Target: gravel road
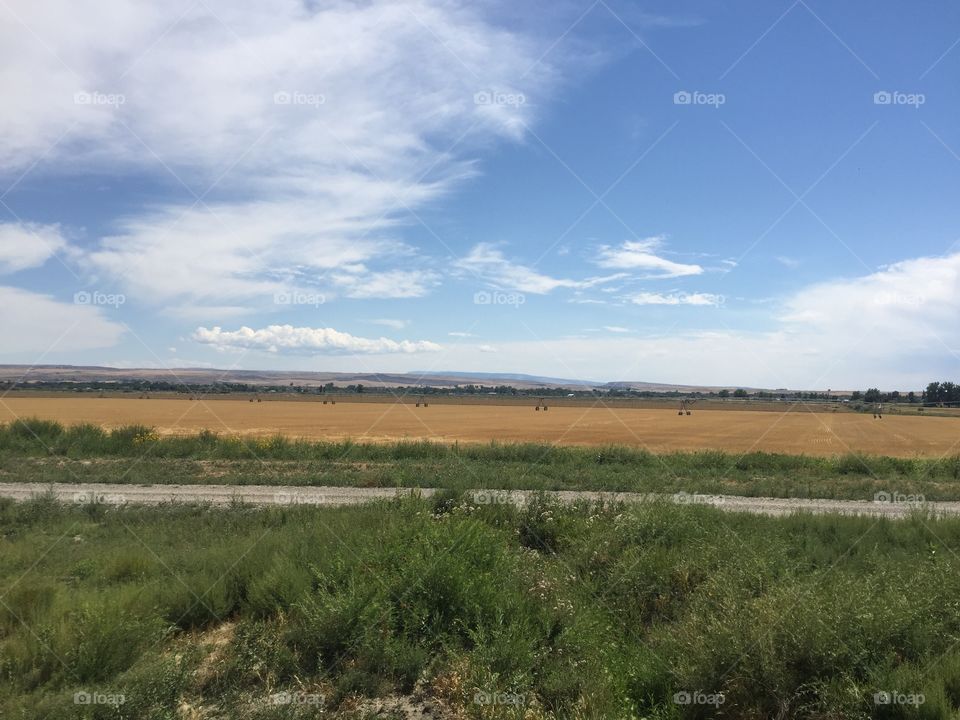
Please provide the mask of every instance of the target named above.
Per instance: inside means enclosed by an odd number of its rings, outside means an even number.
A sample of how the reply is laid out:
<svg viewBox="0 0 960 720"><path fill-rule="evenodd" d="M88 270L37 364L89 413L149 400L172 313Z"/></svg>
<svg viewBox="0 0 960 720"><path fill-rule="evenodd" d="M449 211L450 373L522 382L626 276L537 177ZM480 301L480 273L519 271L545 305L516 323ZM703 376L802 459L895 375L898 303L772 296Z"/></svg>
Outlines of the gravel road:
<svg viewBox="0 0 960 720"><path fill-rule="evenodd" d="M132 504L153 505L164 503L204 503L220 507L240 502L252 505L291 505L302 504L336 506L351 505L418 492L427 497L437 491L426 488L418 491L377 488L229 485L169 485L0 483L0 496L21 502L51 491L60 501L83 503L94 501L112 505ZM791 499L713 495L699 495L684 493L657 495L630 493L579 491L552 491L547 493L564 502L591 500L638 502L659 498L682 504L710 505L727 511L771 515L786 515L796 512L826 513L897 518L906 517L919 507L936 516L960 516L960 501L922 503L911 497L882 502L820 499ZM471 492L475 503L523 503L532 493L527 491L475 490Z"/></svg>

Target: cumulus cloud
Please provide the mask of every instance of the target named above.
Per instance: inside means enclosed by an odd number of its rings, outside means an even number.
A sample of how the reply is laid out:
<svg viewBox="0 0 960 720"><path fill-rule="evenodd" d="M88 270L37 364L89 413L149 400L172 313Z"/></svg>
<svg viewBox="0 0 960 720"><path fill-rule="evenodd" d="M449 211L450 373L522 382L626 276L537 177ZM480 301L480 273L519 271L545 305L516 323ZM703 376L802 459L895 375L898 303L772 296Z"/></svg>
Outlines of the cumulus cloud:
<svg viewBox="0 0 960 720"><path fill-rule="evenodd" d="M724 302L723 296L715 294L698 292L692 293L672 293L666 294L662 293L640 292L627 297L628 302L638 305L673 305L718 306Z"/></svg>
<svg viewBox="0 0 960 720"><path fill-rule="evenodd" d="M4 339L0 353L6 354L25 353L53 353L86 350L114 346L124 333L124 325L107 319L104 309L90 305L66 303L58 301L51 297L17 288L0 286L0 334Z"/></svg>
<svg viewBox="0 0 960 720"><path fill-rule="evenodd" d="M643 240L627 241L618 246L600 246L595 262L599 267L642 272L646 278L673 278L703 274L704 270L701 265L677 263L656 254L664 245L664 236L654 236Z"/></svg>
<svg viewBox="0 0 960 720"><path fill-rule="evenodd" d="M274 293L298 289L357 298L422 296L432 287L434 276L398 273L397 264L430 264L397 239L401 226L419 223L417 211L475 174L474 152L494 139L516 140L532 121L536 101L553 86L556 54L542 59L545 41L496 25L483 5L435 0L305 3L300 0L276 0L267 6L223 0L145 5L134 0L117 0L108 7L54 0L44 5L17 3L18 22L0 23L0 46L9 59L4 72L5 103L0 106L0 166L16 171L43 157L35 172L147 175L170 183L184 200L168 200L140 214L119 219L86 260L90 273L109 278L133 299L171 307L266 305ZM521 103L485 103L474 96L485 92L524 97Z"/></svg>
<svg viewBox="0 0 960 720"><path fill-rule="evenodd" d="M11 273L26 269L40 266L67 246L67 242L61 232L59 225L48 225L16 222L18 223L0 223L0 273Z"/></svg>
<svg viewBox="0 0 960 720"><path fill-rule="evenodd" d="M440 345L427 341L396 341L383 337L374 339L358 337L329 328L294 327L290 325L271 325L260 329L254 329L244 326L234 331L225 331L216 326L209 328L199 327L192 336L195 341L223 350L258 350L274 353L305 354L368 354L372 355L400 353L405 354L433 352L442 350Z"/></svg>
<svg viewBox="0 0 960 720"><path fill-rule="evenodd" d="M466 257L462 258L455 263L456 268L471 274L485 282L504 290L512 290L535 294L547 294L559 288L583 289L593 287L625 277L621 274L602 277L593 277L582 280L555 278L508 259L495 245L488 243L481 243L474 246Z"/></svg>

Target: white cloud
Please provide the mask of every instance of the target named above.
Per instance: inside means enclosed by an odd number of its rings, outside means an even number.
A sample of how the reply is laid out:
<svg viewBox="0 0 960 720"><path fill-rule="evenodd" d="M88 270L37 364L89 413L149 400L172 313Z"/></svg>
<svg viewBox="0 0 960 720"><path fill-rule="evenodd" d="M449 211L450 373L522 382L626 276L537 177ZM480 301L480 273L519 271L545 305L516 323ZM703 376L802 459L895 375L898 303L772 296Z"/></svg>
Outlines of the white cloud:
<svg viewBox="0 0 960 720"><path fill-rule="evenodd" d="M593 277L581 280L555 278L538 272L531 268L508 260L496 246L488 243L481 243L474 246L468 255L454 263L458 269L474 275L483 281L503 290L512 290L535 294L547 294L559 288L567 288L584 289L625 277L621 274L602 277Z"/></svg>
<svg viewBox="0 0 960 720"><path fill-rule="evenodd" d="M477 350L482 353L494 353L498 352L497 348L488 344L485 344L477 346Z"/></svg>
<svg viewBox="0 0 960 720"><path fill-rule="evenodd" d="M380 319L374 319L369 321L370 323L387 327L399 330L403 329L409 325L409 320L385 318Z"/></svg>
<svg viewBox="0 0 960 720"><path fill-rule="evenodd" d="M295 327L288 325L273 325L256 330L245 326L235 331L225 331L216 326L211 328L198 327L192 338L197 342L213 346L221 350L249 349L277 353L310 354L378 354L435 352L442 349L440 345L427 341L396 341L381 337L376 339L358 337L330 328Z"/></svg>
<svg viewBox="0 0 960 720"><path fill-rule="evenodd" d="M148 174L171 183L184 198L120 220L86 261L90 273L111 278L131 298L164 306L266 305L273 293L299 288L358 298L423 296L433 286L433 275L398 272L399 261L421 267L429 264L396 238L399 226L419 222L415 212L476 173L471 156L493 138L520 138L537 102L554 85L556 55L543 59L544 41L494 25L481 5L435 0L305 3L300 0L277 0L266 6L222 1L144 5L134 0L118 0L100 8L65 0L52 0L43 7L18 2L17 15L30 30L13 21L0 25L0 45L6 58L3 89L9 101L0 105L0 166L14 170L44 158L34 173ZM473 95L484 89L524 94L524 104L479 105Z"/></svg>
<svg viewBox="0 0 960 720"><path fill-rule="evenodd" d="M474 337L474 334L467 332L453 331L447 333L448 336L460 338L465 338Z"/></svg>
<svg viewBox="0 0 960 720"><path fill-rule="evenodd" d="M664 239L661 235L637 241L627 241L616 247L605 245L600 247L595 262L600 267L634 271L643 271L646 278L672 278L702 274L705 270L700 265L678 263L655 254L664 245Z"/></svg>
<svg viewBox="0 0 960 720"><path fill-rule="evenodd" d="M0 353L6 354L27 353L49 353L68 352L110 347L116 344L124 332L123 325L105 318L105 309L90 305L63 303L48 296L17 288L0 286L0 337L4 338Z"/></svg>
<svg viewBox="0 0 960 720"><path fill-rule="evenodd" d="M629 296L625 299L636 305L673 305L716 306L723 304L724 300L723 296L715 294L698 292L694 293L672 293L668 294L645 292L641 292Z"/></svg>
<svg viewBox="0 0 960 720"><path fill-rule="evenodd" d="M800 260L787 256L778 256L776 259L779 263L786 267L790 269L794 269L798 268L801 264Z"/></svg>
<svg viewBox="0 0 960 720"><path fill-rule="evenodd" d="M392 270L383 272L362 272L358 274L349 274L333 275L332 280L334 285L340 288L348 298L367 299L375 298L396 299L421 297L427 294L431 288L439 283L439 275L429 270L421 271Z"/></svg>
<svg viewBox="0 0 960 720"><path fill-rule="evenodd" d="M328 224L338 222L337 213L308 208L295 201L250 204L216 204L184 211L172 207L120 223L117 234L104 239L100 248L87 257L91 267L121 281L126 294L163 304L204 305L217 306L251 301L272 302L274 294L290 291L342 266L405 253L400 243L347 238L363 226L338 224L340 234ZM376 211L376 207L359 198L350 211L360 216ZM352 280L357 284L366 276L359 274Z"/></svg>
<svg viewBox="0 0 960 720"><path fill-rule="evenodd" d="M872 386L900 390L919 389L936 377L954 372L960 360L960 252L942 257L925 257L903 261L861 277L834 280L813 285L782 300L769 319L771 330L760 332L733 330L680 330L668 336L654 334L641 337L594 337L588 342L574 338L497 342L498 355L479 361L459 347L450 348L447 361L463 371L519 372L596 380L627 379L659 382L804 388L861 389Z"/></svg>
<svg viewBox="0 0 960 720"><path fill-rule="evenodd" d="M960 255L908 260L859 278L839 279L814 286L751 312L766 313L767 331L677 329L668 334L653 332L518 340L499 337L483 338L498 350L494 353L479 353L476 342L452 342L443 346L443 366L462 371L523 373L604 381L629 379L671 383L807 388L860 389L871 386L905 390L923 388L931 379L951 377L960 362L960 286ZM372 372L423 371L423 355L398 353L366 362ZM334 371L357 371L357 357L333 354L324 358L324 368ZM316 369L312 361L279 355L271 356L270 366L291 369Z"/></svg>
<svg viewBox="0 0 960 720"><path fill-rule="evenodd" d="M851 279L834 280L811 285L786 300L780 320L794 333L814 328L819 336L811 339L811 344L826 351L833 346L856 343L858 348L873 350L885 356L898 353L942 352L960 347L960 263L960 253L939 257L924 257L898 262L869 275Z"/></svg>
<svg viewBox="0 0 960 720"><path fill-rule="evenodd" d="M0 223L0 273L11 273L43 265L47 260L66 248L67 242L61 232L59 225L47 225L28 223Z"/></svg>
<svg viewBox="0 0 960 720"><path fill-rule="evenodd" d="M609 332L616 333L628 333L630 332L629 328L618 326L611 326L603 326L603 329Z"/></svg>

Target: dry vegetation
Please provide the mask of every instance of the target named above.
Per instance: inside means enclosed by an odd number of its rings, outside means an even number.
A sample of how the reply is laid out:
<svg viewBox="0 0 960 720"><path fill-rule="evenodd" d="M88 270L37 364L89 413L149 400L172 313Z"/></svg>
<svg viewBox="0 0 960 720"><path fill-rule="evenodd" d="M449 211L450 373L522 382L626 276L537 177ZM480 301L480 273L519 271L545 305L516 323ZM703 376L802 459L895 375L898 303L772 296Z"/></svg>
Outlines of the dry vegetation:
<svg viewBox="0 0 960 720"><path fill-rule="evenodd" d="M572 445L626 445L658 452L710 449L736 453L758 451L827 456L851 453L936 457L955 454L960 446L960 418L911 416L891 414L878 421L869 414L842 412L814 412L806 406L792 406L783 412L700 410L698 405L690 416L679 416L673 406L663 409L631 409L590 406L550 406L547 412L534 411L536 399L523 406L437 404L418 408L408 403L387 403L250 402L246 399L219 400L10 397L0 403L0 422L29 416L73 424L86 422L111 427L139 424L155 427L160 434L189 434L206 429L223 433L256 436L285 435L291 437L334 440L351 439L381 442L422 439L441 442L536 442Z"/></svg>

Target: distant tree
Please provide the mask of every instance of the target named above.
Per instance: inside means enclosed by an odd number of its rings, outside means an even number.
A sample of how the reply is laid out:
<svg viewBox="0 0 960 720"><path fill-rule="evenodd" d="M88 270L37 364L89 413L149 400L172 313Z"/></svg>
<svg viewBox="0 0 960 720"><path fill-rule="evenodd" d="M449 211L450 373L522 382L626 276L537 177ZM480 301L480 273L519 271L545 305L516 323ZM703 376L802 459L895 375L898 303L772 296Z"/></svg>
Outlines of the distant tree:
<svg viewBox="0 0 960 720"><path fill-rule="evenodd" d="M860 391L853 391L851 395L851 400L856 401L860 401L863 397L863 393Z"/></svg>
<svg viewBox="0 0 960 720"><path fill-rule="evenodd" d="M907 395L907 401L912 404L916 402L916 395L914 391L910 391Z"/></svg>
<svg viewBox="0 0 960 720"><path fill-rule="evenodd" d="M718 396L721 398L728 398L730 395L730 391L727 389L722 389L718 392Z"/></svg>
<svg viewBox="0 0 960 720"><path fill-rule="evenodd" d="M960 402L960 386L952 382L942 382L940 385L941 389L942 401L951 403Z"/></svg>
<svg viewBox="0 0 960 720"><path fill-rule="evenodd" d="M355 389L357 393L363 393L364 391L364 386L361 384L357 384Z"/></svg>
<svg viewBox="0 0 960 720"><path fill-rule="evenodd" d="M739 388L734 391L733 396L739 398L745 398L749 396L746 390L741 388Z"/></svg>
<svg viewBox="0 0 960 720"><path fill-rule="evenodd" d="M882 400L882 396L878 388L869 388L865 393L863 397L865 402L879 402Z"/></svg>

